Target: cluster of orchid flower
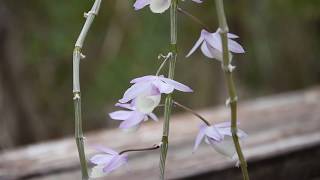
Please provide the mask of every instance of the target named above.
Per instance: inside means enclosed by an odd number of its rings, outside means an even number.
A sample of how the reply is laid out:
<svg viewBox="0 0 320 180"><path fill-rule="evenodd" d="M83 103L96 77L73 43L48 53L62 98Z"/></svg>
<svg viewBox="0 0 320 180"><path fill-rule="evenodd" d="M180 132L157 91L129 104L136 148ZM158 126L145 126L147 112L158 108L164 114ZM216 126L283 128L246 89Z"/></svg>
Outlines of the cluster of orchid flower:
<svg viewBox="0 0 320 180"><path fill-rule="evenodd" d="M163 75L159 75L159 71L162 67L163 64L168 60L171 53L166 56L162 56L165 58L164 62L160 67L156 75L149 75L133 79L131 82L132 86L128 89L126 91L123 96L115 106L125 109L110 113L109 116L114 120L121 121L119 128L127 130L137 129L141 123L150 119L158 122L158 118L153 112L155 108L159 107L162 94L170 94L175 90L183 92L194 92L191 88L177 81L167 78ZM211 124L203 118L199 118L204 122L199 127L199 132L196 137L193 152L196 151L203 139L218 152L237 161L238 157L232 139L231 126L231 122L226 122L215 124ZM103 176L128 163L128 152L137 150L128 150L120 152L119 153L111 149L103 147L97 147L96 149L102 153L93 156L90 160L95 165L92 170L91 175L92 178ZM200 47L201 51L206 57L220 61L222 61L222 44L218 28L216 32L211 33L206 30L202 30L199 38L186 57L188 57L196 51ZM170 8L171 0L137 0L134 5L135 10L139 10L148 5L153 13L161 13ZM239 37L234 34L228 33L228 47L230 54L229 64L226 71L232 72L235 67L231 65L232 55L231 53L244 53L244 50L241 45L233 40ZM243 131L238 129L237 134L240 140L248 135ZM146 150L153 150L159 148L159 144L152 147L153 148L140 149L141 151ZM202 3L202 0L191 0L197 3ZM179 106L179 103L174 104Z"/></svg>

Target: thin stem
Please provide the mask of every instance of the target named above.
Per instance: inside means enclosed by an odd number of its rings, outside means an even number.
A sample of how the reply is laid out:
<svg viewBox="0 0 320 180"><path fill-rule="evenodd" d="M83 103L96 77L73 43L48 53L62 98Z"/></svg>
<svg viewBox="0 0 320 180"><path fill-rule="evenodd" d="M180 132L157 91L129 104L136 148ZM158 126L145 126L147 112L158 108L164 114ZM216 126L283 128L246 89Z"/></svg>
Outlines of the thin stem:
<svg viewBox="0 0 320 180"><path fill-rule="evenodd" d="M160 165L159 163L160 171L160 179L163 180L165 179L165 170L166 160L168 148L169 139L168 138L169 134L170 114L171 116L172 104L173 100L172 99L172 94L168 94L165 100L164 120L163 127L162 143L160 147L161 154L160 155ZM168 78L173 79L174 77L175 65L177 58L177 10L178 0L172 0L170 8L170 43L171 53L172 53L170 57L169 68Z"/></svg>
<svg viewBox="0 0 320 180"><path fill-rule="evenodd" d="M247 163L242 152L241 148L237 134L238 127L237 126L237 96L236 89L234 83L232 72L228 70L228 66L230 62L229 56L228 43L227 33L229 32L228 27L225 15L224 9L223 0L215 0L217 12L218 20L219 20L220 34L222 43L223 55L222 69L223 69L225 75L226 81L228 87L228 91L230 98L231 121L231 131L233 140L240 163L243 176L243 180L249 180L249 176L247 168Z"/></svg>
<svg viewBox="0 0 320 180"><path fill-rule="evenodd" d="M96 0L93 5L91 9L88 13L85 14L86 19L85 23L77 40L75 44L75 47L73 53L73 95L75 114L75 138L77 146L80 161L82 177L83 180L87 180L89 179L88 170L85 153L84 146L84 139L82 127L81 106L80 80L79 76L79 72L80 60L85 57L83 56L81 52L83 45L85 39L93 21L99 10L101 2L101 0Z"/></svg>
<svg viewBox="0 0 320 180"><path fill-rule="evenodd" d="M211 126L211 124L206 119L196 112L190 108L181 104L176 101L173 101L174 104L178 106L187 111L188 111L193 114L204 122L207 126Z"/></svg>
<svg viewBox="0 0 320 180"><path fill-rule="evenodd" d="M120 155L124 153L130 152L143 151L147 151L159 149L161 147L159 145L155 145L152 147L146 148L132 149L124 150L119 153Z"/></svg>
<svg viewBox="0 0 320 180"><path fill-rule="evenodd" d="M199 19L198 18L187 11L183 9L180 7L178 7L177 10L181 13L185 15L195 22L201 26L201 28L208 30L206 31L211 31L211 29Z"/></svg>

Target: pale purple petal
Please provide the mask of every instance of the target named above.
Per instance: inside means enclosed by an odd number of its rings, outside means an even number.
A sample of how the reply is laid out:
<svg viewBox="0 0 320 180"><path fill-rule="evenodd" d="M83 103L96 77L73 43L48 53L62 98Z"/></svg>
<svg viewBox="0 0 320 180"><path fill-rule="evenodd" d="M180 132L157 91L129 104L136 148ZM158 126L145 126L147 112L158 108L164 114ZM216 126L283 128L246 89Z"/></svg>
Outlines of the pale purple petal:
<svg viewBox="0 0 320 180"><path fill-rule="evenodd" d="M130 111L120 110L121 111L117 111L110 113L109 114L110 118L116 120L125 120L129 118L129 117L133 115L134 111Z"/></svg>
<svg viewBox="0 0 320 180"><path fill-rule="evenodd" d="M158 121L158 117L153 113L149 113L148 115L152 120L157 121Z"/></svg>
<svg viewBox="0 0 320 180"><path fill-rule="evenodd" d="M204 55L209 58L214 58L214 57L211 53L211 52L208 47L208 43L206 42L201 45L201 50Z"/></svg>
<svg viewBox="0 0 320 180"><path fill-rule="evenodd" d="M212 47L216 49L221 52L222 52L222 46L220 34L218 32L212 33L210 33L204 30L203 35L206 42Z"/></svg>
<svg viewBox="0 0 320 180"><path fill-rule="evenodd" d="M202 32L199 38L193 47L190 51L186 56L187 58L195 52L196 50L201 44L204 40L204 37L202 36Z"/></svg>
<svg viewBox="0 0 320 180"><path fill-rule="evenodd" d="M125 129L133 127L137 125L143 121L145 117L145 114L135 111L134 111L135 113L128 119L124 121L120 124L119 128Z"/></svg>
<svg viewBox="0 0 320 180"><path fill-rule="evenodd" d="M124 104L120 103L116 103L115 106L118 107L119 107L131 110L135 110L135 108L132 103L128 103Z"/></svg>
<svg viewBox="0 0 320 180"><path fill-rule="evenodd" d="M126 154L122 154L122 155L115 156L110 162L108 165L103 168L103 172L107 174L108 174L113 171L115 170L121 166L127 163L128 161L128 156Z"/></svg>
<svg viewBox="0 0 320 180"><path fill-rule="evenodd" d="M201 142L205 135L205 130L206 128L205 127L203 128L200 127L200 129L195 141L194 147L193 148L193 152L195 152L198 148Z"/></svg>
<svg viewBox="0 0 320 180"><path fill-rule="evenodd" d="M109 148L103 146L97 145L95 145L92 147L98 151L113 155L118 155L118 152L115 151Z"/></svg>
<svg viewBox="0 0 320 180"><path fill-rule="evenodd" d="M191 0L194 2L198 3L202 3L204 1L200 0Z"/></svg>
<svg viewBox="0 0 320 180"><path fill-rule="evenodd" d="M231 121L225 121L227 122L222 122L214 125L215 127L220 128L224 128L231 127Z"/></svg>
<svg viewBox="0 0 320 180"><path fill-rule="evenodd" d="M129 82L132 83L147 82L152 81L158 78L157 76L151 75L146 75L148 76L139 77L134 79Z"/></svg>
<svg viewBox="0 0 320 180"><path fill-rule="evenodd" d="M150 1L152 0L138 0L133 4L135 5L133 5L135 10L139 10L150 4Z"/></svg>
<svg viewBox="0 0 320 180"><path fill-rule="evenodd" d="M90 162L92 162L92 163L97 165L106 164L110 162L113 157L113 155L109 154L96 154L98 155L94 155L91 159L90 157Z"/></svg>
<svg viewBox="0 0 320 180"><path fill-rule="evenodd" d="M234 53L243 53L245 52L243 48L240 44L233 40L229 39L228 41L228 45L229 51L233 52Z"/></svg>
<svg viewBox="0 0 320 180"><path fill-rule="evenodd" d="M213 127L215 126L211 126L206 128L206 133L205 131L206 136L207 136L217 141L221 141L223 138L223 137L217 129L218 128Z"/></svg>
<svg viewBox="0 0 320 180"><path fill-rule="evenodd" d="M151 83L158 89L160 93L163 93L168 94L173 92L174 91L174 87L173 86L163 82L164 81L158 80L154 81Z"/></svg>
<svg viewBox="0 0 320 180"><path fill-rule="evenodd" d="M193 92L193 90L189 87L183 84L168 78L160 77L161 80L172 86L177 90L184 92Z"/></svg>
<svg viewBox="0 0 320 180"><path fill-rule="evenodd" d="M118 101L121 103L126 103L131 100L138 96L141 93L145 91L149 88L150 88L150 83L135 83L137 84L133 84L124 94L123 98Z"/></svg>
<svg viewBox="0 0 320 180"><path fill-rule="evenodd" d="M238 38L240 37L236 35L231 33L228 33L227 37L228 35L228 38L233 39Z"/></svg>

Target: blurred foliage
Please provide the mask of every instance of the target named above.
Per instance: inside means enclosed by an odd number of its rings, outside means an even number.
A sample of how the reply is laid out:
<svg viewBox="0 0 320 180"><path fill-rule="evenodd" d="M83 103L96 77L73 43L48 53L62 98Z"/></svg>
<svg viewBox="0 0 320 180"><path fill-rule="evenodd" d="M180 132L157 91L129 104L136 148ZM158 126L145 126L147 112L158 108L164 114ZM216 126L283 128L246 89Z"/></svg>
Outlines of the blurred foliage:
<svg viewBox="0 0 320 180"><path fill-rule="evenodd" d="M246 50L246 55L235 56L234 62L237 67L236 77L241 100L247 98L303 88L320 83L320 50L320 1L316 0L258 0L228 0L226 6L230 30L241 37L239 40ZM167 53L169 38L168 12L163 15L152 14L147 8L137 12L132 9L133 0L129 1L125 0L109 1L104 0L102 4L101 10L93 25L85 44L84 52L87 57L81 64L81 84L83 99L84 126L86 130L114 126L115 124L108 120L107 113L114 110L113 105L129 85L130 79L147 74L154 74L160 63L157 59L158 53ZM73 130L72 73L72 54L74 43L84 22L83 13L91 7L93 0L70 0L66 1L32 0L27 1L13 0L5 0L4 3L13 16L13 24L18 28L15 32L20 39L17 43L23 58L20 62L26 65L24 79L32 90L36 108L41 118L40 124L47 130L48 138L59 137L66 134L71 135ZM179 20L179 49L180 55L177 67L176 79L189 85L196 91L193 95L180 94L176 97L188 105L197 108L223 103L225 98L223 78L220 69L220 65L215 61L207 60L199 52L186 61L184 57L200 34L200 26L181 14ZM199 18L212 29L217 29L217 24L213 1L206 0L203 4L199 5L187 0L181 6Z"/></svg>

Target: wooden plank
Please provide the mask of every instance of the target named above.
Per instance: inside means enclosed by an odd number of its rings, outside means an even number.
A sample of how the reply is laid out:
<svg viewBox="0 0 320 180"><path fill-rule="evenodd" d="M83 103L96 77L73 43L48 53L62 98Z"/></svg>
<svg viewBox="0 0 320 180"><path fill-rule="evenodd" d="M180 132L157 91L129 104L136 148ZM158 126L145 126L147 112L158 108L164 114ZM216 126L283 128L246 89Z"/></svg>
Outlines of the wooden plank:
<svg viewBox="0 0 320 180"><path fill-rule="evenodd" d="M320 144L320 87L316 87L308 90L262 98L257 99L240 103L239 112L239 118L241 121L241 128L246 130L250 135L244 142L244 152L249 162L255 162L307 148L313 147ZM79 179L80 175L75 144L73 138L67 138L62 140L30 146L17 150L3 152L0 156L0 179ZM198 130L197 129L199 121L191 115L186 113L175 115L171 123L170 142L168 160L167 177L170 179L176 179L189 177L224 170L233 166L234 162L223 157L215 152L209 147L203 144L195 154L191 153L193 142ZM137 133L124 133L116 129L105 131L88 133L87 139L90 144L87 144L87 152L89 157L94 153L93 149L90 149L90 145L97 144L102 144L119 150L131 147L140 147L149 146L160 141L162 129L162 123L150 123L142 126ZM110 175L107 179L129 179L133 180L150 179L157 179L158 175L158 152L149 152L145 153L132 153L129 157L129 161L128 170L120 170ZM224 107L217 107L201 110L198 112L211 121L224 121L228 119L228 109Z"/></svg>

